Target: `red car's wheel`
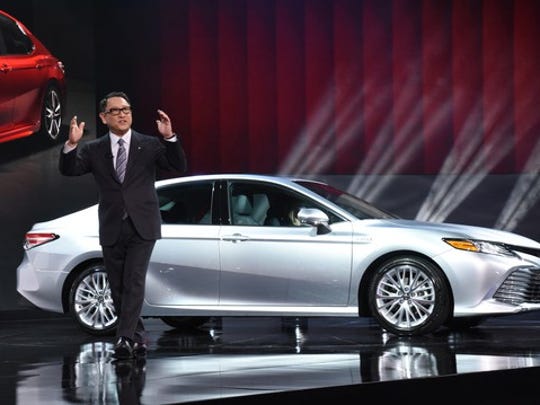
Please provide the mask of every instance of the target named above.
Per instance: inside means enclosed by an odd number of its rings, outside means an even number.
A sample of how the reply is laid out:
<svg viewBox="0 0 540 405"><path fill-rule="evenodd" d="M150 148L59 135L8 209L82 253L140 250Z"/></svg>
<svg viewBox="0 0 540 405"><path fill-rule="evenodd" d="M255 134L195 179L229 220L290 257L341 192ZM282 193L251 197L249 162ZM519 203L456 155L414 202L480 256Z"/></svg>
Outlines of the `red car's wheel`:
<svg viewBox="0 0 540 405"><path fill-rule="evenodd" d="M50 84L46 90L43 101L41 121L41 134L48 142L56 143L59 139L61 135L63 110L63 102L60 93L56 87L57 86Z"/></svg>

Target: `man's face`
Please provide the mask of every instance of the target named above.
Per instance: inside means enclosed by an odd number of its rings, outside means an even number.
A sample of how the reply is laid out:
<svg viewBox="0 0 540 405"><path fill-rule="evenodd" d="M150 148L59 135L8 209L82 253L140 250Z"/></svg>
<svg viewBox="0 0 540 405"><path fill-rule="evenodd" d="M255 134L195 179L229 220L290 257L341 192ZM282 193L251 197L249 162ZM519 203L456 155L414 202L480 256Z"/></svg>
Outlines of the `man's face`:
<svg viewBox="0 0 540 405"><path fill-rule="evenodd" d="M116 135L123 135L131 128L132 120L131 108L128 102L123 97L110 97L107 101L105 112L101 112L99 115L103 123L108 126L110 131Z"/></svg>

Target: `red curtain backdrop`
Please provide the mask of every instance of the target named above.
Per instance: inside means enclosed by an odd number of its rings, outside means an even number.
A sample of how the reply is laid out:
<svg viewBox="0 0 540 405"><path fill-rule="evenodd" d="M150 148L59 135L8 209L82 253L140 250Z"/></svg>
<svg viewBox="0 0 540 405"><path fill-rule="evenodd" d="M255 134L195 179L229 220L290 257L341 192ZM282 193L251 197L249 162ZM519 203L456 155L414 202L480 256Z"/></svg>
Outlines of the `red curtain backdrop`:
<svg viewBox="0 0 540 405"><path fill-rule="evenodd" d="M139 98L144 95L168 108L190 154L191 173L244 172L299 174L506 174L538 169L533 151L540 138L540 2L536 0L160 0L150 2L136 28L127 31L140 64L147 51L151 56L128 85ZM104 40L102 44L112 54L119 43ZM110 3L101 10L110 13Z"/></svg>

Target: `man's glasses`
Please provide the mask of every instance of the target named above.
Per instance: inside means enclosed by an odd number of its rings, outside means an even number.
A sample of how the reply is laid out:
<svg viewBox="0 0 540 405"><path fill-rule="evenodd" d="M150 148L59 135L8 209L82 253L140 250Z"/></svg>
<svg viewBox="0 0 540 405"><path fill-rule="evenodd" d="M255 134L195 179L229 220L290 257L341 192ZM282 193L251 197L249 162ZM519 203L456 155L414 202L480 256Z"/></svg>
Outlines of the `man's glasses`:
<svg viewBox="0 0 540 405"><path fill-rule="evenodd" d="M120 115L118 114L122 113L126 115L131 113L131 107L124 107L122 108L112 108L107 111L105 111L105 114L109 114L115 116Z"/></svg>

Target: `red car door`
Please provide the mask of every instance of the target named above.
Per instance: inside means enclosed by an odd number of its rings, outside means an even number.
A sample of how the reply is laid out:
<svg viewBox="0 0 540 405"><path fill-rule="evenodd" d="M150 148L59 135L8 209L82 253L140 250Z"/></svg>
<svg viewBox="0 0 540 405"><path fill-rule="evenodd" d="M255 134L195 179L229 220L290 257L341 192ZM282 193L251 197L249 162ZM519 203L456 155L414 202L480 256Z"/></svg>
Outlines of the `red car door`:
<svg viewBox="0 0 540 405"><path fill-rule="evenodd" d="M19 25L5 16L0 14L0 131L4 133L4 138L9 138L11 134L10 130L19 132L28 126L28 132L33 132L39 121L41 105L40 98L40 85L47 75L47 67L50 63L45 56L36 52L34 44Z"/></svg>

